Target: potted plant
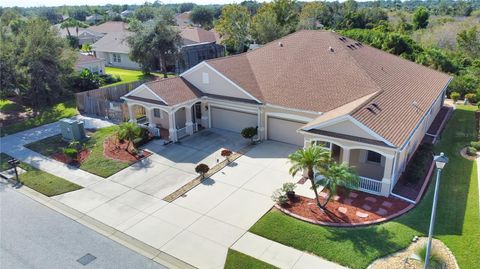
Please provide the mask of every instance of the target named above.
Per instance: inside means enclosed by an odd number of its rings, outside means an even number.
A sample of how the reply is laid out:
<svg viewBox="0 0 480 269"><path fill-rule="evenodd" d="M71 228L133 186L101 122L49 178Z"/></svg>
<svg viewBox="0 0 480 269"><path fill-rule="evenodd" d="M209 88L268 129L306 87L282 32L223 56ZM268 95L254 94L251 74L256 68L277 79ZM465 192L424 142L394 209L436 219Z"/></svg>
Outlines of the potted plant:
<svg viewBox="0 0 480 269"><path fill-rule="evenodd" d="M295 199L295 193L294 189L296 188L296 184L295 183L287 182L282 185L282 190L286 195L289 200L291 200Z"/></svg>
<svg viewBox="0 0 480 269"><path fill-rule="evenodd" d="M221 156L226 158L228 163L229 161L230 163L229 156L233 155L232 154L232 151L228 149L223 149L221 152Z"/></svg>
<svg viewBox="0 0 480 269"><path fill-rule="evenodd" d="M202 179L204 179L205 175L209 170L210 169L208 165L202 163L198 165L195 168L195 172L201 175Z"/></svg>
<svg viewBox="0 0 480 269"><path fill-rule="evenodd" d="M246 139L250 139L252 144L254 144L253 138L257 135L257 128L255 127L246 127L248 128L244 128L241 132L242 137L244 137Z"/></svg>

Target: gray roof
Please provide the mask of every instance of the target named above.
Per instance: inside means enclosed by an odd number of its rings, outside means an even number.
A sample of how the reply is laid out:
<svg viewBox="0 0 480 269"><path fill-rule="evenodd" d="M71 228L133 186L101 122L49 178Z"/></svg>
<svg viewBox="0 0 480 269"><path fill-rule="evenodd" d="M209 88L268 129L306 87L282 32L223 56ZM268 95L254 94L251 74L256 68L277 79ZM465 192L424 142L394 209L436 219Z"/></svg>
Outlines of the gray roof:
<svg viewBox="0 0 480 269"><path fill-rule="evenodd" d="M106 35L92 45L92 49L95 51L109 52L120 53L124 53L128 54L130 50L126 39L134 33L130 32L113 32Z"/></svg>

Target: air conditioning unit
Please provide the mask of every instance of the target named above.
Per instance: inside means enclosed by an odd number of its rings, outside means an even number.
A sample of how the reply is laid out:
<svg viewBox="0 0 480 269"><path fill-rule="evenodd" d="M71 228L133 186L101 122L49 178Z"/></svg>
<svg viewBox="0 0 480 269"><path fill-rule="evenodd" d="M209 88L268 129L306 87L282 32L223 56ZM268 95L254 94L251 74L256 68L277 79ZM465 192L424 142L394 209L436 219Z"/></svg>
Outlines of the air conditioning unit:
<svg viewBox="0 0 480 269"><path fill-rule="evenodd" d="M61 130L62 138L67 141L71 141L75 140L78 141L82 141L86 139L87 138L85 132L84 124L83 121L76 120L72 119L63 119L59 121Z"/></svg>

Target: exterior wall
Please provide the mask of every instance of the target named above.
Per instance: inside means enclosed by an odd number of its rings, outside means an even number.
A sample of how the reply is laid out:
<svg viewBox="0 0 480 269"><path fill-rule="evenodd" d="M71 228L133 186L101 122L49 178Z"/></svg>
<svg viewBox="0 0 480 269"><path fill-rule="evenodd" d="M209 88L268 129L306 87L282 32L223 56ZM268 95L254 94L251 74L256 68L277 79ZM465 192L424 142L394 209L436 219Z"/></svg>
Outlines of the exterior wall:
<svg viewBox="0 0 480 269"><path fill-rule="evenodd" d="M248 99L252 99L248 95L244 93L232 84L215 72L210 68L206 66L200 66L191 72L182 76L203 92L208 94L219 95L237 98ZM203 78L208 75L208 83L204 83Z"/></svg>
<svg viewBox="0 0 480 269"><path fill-rule="evenodd" d="M105 74L105 62L103 61L99 61L95 63L89 63L83 64L80 66L76 66L76 70L80 71L84 69L87 69L91 71L92 73Z"/></svg>
<svg viewBox="0 0 480 269"><path fill-rule="evenodd" d="M162 110L160 110L160 117L155 117L153 111L152 113L153 117L152 121L154 121L152 122L158 125L156 126L160 125L160 127L165 129L169 129L169 124L168 113Z"/></svg>
<svg viewBox="0 0 480 269"><path fill-rule="evenodd" d="M124 53L114 53L120 55L121 59L121 62L114 62L113 57L113 53L109 52L105 52L95 51L97 58L99 58L104 59L107 66L117 67L121 68L132 69L140 69L140 65L137 63L129 59L128 54Z"/></svg>
<svg viewBox="0 0 480 269"><path fill-rule="evenodd" d="M355 149L350 151L350 156L349 165L355 167L359 175L373 179L382 180L384 173L385 158L386 157L382 156L382 160L380 164L368 162L366 157L367 151L362 149Z"/></svg>
<svg viewBox="0 0 480 269"><path fill-rule="evenodd" d="M319 129L326 131L342 134L353 135L355 136L364 138L378 140L370 134L363 130L347 119L346 120L336 123L332 125L320 128Z"/></svg>
<svg viewBox="0 0 480 269"><path fill-rule="evenodd" d="M143 89L139 91L134 94L131 95L134 96L135 96L148 99L156 100L160 99L149 90L145 88L143 88ZM145 86L140 86L143 87Z"/></svg>
<svg viewBox="0 0 480 269"><path fill-rule="evenodd" d="M179 129L185 127L186 119L185 108L180 108L179 110L175 112L175 123L177 128Z"/></svg>

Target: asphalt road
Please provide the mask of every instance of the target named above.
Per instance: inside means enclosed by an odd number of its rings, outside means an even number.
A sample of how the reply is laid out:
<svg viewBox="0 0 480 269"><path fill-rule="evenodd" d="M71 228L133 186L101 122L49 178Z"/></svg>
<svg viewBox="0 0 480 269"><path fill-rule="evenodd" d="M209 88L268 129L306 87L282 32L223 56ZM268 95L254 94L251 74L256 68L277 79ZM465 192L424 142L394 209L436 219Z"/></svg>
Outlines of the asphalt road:
<svg viewBox="0 0 480 269"><path fill-rule="evenodd" d="M0 269L31 269L36 268L40 269L91 268L113 269L134 268L147 268L164 269L167 268L101 235L57 212L4 185L4 183L0 183ZM97 258L85 266L76 261L88 252Z"/></svg>

